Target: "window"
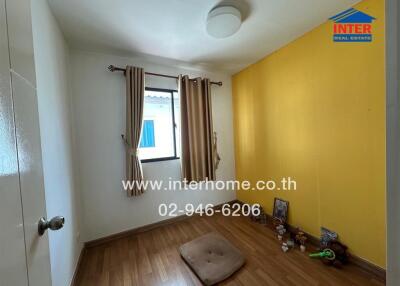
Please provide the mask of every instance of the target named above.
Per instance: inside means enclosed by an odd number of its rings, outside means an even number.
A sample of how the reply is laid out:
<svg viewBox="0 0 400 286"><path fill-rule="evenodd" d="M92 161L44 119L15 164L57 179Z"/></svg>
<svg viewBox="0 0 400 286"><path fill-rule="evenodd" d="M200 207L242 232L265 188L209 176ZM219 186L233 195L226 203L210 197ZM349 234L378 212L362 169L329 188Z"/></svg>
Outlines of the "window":
<svg viewBox="0 0 400 286"><path fill-rule="evenodd" d="M178 157L180 146L179 142L180 130L180 122L179 117L180 113L178 92L175 90L148 88L145 89L144 103L143 126L139 148L139 156L142 162L152 162L157 161L178 159Z"/></svg>

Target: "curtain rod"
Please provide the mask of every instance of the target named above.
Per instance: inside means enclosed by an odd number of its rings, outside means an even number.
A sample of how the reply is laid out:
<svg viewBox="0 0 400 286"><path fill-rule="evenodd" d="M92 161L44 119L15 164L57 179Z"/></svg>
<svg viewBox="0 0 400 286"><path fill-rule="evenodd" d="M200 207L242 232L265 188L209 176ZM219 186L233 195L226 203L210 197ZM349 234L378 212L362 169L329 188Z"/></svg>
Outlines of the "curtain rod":
<svg viewBox="0 0 400 286"><path fill-rule="evenodd" d="M162 74L147 72L144 73L147 75L149 75L162 77L169 78L178 79L178 76L174 76ZM108 66L108 70L112 72L117 71L121 71L125 73L126 69L124 68L117 67L113 65L109 65L111 66ZM211 84L218 85L218 86L222 86L222 82L221 81L219 82L211 82ZM193 80L192 78L191 80Z"/></svg>

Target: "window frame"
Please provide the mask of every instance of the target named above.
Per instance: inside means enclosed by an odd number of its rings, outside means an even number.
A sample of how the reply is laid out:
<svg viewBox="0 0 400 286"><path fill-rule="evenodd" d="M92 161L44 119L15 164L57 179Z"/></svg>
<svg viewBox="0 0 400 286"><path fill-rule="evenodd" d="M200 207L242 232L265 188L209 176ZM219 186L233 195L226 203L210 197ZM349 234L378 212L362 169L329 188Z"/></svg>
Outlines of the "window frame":
<svg viewBox="0 0 400 286"><path fill-rule="evenodd" d="M163 157L147 159L142 159L141 162L142 163L160 162L162 161L177 160L181 158L177 156L176 131L177 125L175 119L175 111L174 96L174 92L178 93L178 90L174 89L155 88L151 87L145 87L145 91L152 91L169 93L171 94L171 98L172 128L173 137L174 151L174 155L172 156L167 157Z"/></svg>

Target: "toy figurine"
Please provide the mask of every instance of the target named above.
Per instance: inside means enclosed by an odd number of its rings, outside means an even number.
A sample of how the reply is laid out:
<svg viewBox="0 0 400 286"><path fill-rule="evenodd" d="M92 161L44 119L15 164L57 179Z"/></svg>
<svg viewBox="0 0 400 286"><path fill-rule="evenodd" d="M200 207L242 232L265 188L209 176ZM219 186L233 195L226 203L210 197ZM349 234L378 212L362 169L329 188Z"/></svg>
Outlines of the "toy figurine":
<svg viewBox="0 0 400 286"><path fill-rule="evenodd" d="M300 244L300 248L301 252L305 252L306 249L305 244L307 240L307 236L302 231L298 231L295 237L295 241L299 244Z"/></svg>
<svg viewBox="0 0 400 286"><path fill-rule="evenodd" d="M289 249L289 245L288 247L287 243L283 243L281 249L282 247L283 252L285 252L286 253Z"/></svg>
<svg viewBox="0 0 400 286"><path fill-rule="evenodd" d="M278 235L278 239L281 240L283 239L283 235L286 233L286 229L285 229L284 225L281 224L276 227L276 228Z"/></svg>
<svg viewBox="0 0 400 286"><path fill-rule="evenodd" d="M292 239L288 239L286 243L288 247L293 248L294 248L295 244L294 240Z"/></svg>

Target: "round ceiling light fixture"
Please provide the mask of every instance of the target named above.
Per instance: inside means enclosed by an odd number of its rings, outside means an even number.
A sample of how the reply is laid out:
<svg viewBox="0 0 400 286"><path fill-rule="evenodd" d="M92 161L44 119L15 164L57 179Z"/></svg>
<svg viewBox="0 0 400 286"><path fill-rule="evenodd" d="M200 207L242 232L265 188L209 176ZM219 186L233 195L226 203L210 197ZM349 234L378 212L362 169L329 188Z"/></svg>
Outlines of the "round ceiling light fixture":
<svg viewBox="0 0 400 286"><path fill-rule="evenodd" d="M241 26L242 20L241 12L236 8L232 6L220 6L211 10L208 15L207 22L207 30L208 34L216 38L225 38L230 36L237 32Z"/></svg>

